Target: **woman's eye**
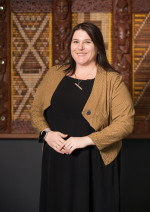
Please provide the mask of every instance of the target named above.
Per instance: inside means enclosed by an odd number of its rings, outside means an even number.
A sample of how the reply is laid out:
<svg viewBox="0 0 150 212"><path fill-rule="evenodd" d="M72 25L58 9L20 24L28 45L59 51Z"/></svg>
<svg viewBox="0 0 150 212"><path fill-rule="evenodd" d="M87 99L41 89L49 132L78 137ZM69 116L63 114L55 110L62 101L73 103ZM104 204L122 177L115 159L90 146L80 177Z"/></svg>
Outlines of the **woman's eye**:
<svg viewBox="0 0 150 212"><path fill-rule="evenodd" d="M73 43L78 43L78 41L73 41Z"/></svg>
<svg viewBox="0 0 150 212"><path fill-rule="evenodd" d="M85 43L89 43L88 44L92 42L88 41L85 41Z"/></svg>
<svg viewBox="0 0 150 212"><path fill-rule="evenodd" d="M75 44L79 43L79 41L75 40L71 42ZM84 41L85 44L90 44L92 42L90 41Z"/></svg>

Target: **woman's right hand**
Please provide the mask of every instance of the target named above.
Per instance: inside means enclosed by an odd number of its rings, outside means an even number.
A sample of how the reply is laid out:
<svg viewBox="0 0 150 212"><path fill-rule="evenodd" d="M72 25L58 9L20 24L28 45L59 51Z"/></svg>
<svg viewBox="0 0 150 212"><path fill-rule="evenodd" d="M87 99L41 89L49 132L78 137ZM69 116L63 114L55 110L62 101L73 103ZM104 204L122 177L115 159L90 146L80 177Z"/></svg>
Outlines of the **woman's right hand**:
<svg viewBox="0 0 150 212"><path fill-rule="evenodd" d="M59 146L60 146L65 142L64 138L65 138L69 135L65 134L61 133L62 132L55 131L52 131L48 132L46 137L45 140L50 147L51 147L56 151L62 154L66 153L64 152L66 151L62 148L61 150L59 150Z"/></svg>

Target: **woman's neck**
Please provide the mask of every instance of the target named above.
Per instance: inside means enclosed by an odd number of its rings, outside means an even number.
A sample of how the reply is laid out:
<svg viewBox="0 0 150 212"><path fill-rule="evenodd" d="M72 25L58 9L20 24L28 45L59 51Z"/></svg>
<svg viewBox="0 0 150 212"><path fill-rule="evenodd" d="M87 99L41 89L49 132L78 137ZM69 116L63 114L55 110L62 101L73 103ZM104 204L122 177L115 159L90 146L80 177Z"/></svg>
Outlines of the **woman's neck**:
<svg viewBox="0 0 150 212"><path fill-rule="evenodd" d="M88 66L86 65L87 66L77 65L76 68L75 73L75 77L82 79L90 79L95 78L97 71L97 65L94 63L90 64Z"/></svg>

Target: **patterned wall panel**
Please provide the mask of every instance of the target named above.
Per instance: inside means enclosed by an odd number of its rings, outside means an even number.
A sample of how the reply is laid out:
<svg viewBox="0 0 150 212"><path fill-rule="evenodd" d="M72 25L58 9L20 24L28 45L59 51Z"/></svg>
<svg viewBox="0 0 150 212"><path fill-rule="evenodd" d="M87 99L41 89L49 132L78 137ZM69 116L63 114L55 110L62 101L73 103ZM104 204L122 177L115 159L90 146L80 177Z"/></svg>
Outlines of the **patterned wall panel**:
<svg viewBox="0 0 150 212"><path fill-rule="evenodd" d="M14 12L36 12L40 13L45 12L52 12L52 0L10 0L11 6L11 11Z"/></svg>
<svg viewBox="0 0 150 212"><path fill-rule="evenodd" d="M11 72L12 78L12 106L11 110L12 118L12 133L32 133L34 132L31 126L30 121L29 111L31 103L32 103L36 88L44 75L47 71L51 65L52 60L51 55L51 19L51 14L43 13L12 13L12 21L11 30L12 42L11 46L12 64L12 68Z"/></svg>
<svg viewBox="0 0 150 212"><path fill-rule="evenodd" d="M137 134L141 136L145 136L149 134L150 134L150 13L141 13L137 14L133 14L133 54L132 52L133 60L133 97L136 114L135 121L136 119L135 125L135 129L134 134Z"/></svg>
<svg viewBox="0 0 150 212"><path fill-rule="evenodd" d="M10 0L10 9L13 13L11 19L11 97L11 115L12 119L11 124L12 129L11 133L19 135L22 134L28 134L30 136L34 131L30 122L29 111L31 103L32 103L36 88L44 75L52 64L52 46L51 42L52 38L52 17L51 13L52 9L52 0L42 0L44 1L36 0ZM133 137L150 137L150 71L149 59L150 57L150 12L150 3L146 0L133 0L132 5L133 17L132 21L133 29L132 64L132 89L135 109L136 111L136 119ZM72 9L73 15L72 26L83 21L91 21L101 28L104 39L109 60L111 63L111 24L112 0L103 1L105 0L72 0Z"/></svg>
<svg viewBox="0 0 150 212"><path fill-rule="evenodd" d="M11 10L14 12L52 12L52 0L10 0L11 4ZM114 0L70 0L72 3L72 12L111 12L112 10L112 4ZM149 12L150 10L150 1L148 0L132 0L132 11L137 13L144 12Z"/></svg>
<svg viewBox="0 0 150 212"><path fill-rule="evenodd" d="M11 0L11 10L14 12L52 12L52 0L18 0ZM111 12L112 8L112 0L74 0L70 0L71 2L72 8L72 12Z"/></svg>
<svg viewBox="0 0 150 212"><path fill-rule="evenodd" d="M150 1L148 0L132 0L132 9L133 13L148 13L150 10Z"/></svg>
<svg viewBox="0 0 150 212"><path fill-rule="evenodd" d="M52 38L52 17L51 13L12 13L11 34L11 41L12 69L11 73L12 81L12 106L11 110L12 118L12 133L16 133L31 134L35 132L31 125L30 120L29 112L35 91L41 80L49 68L52 64L52 48L51 44ZM101 30L103 35L108 57L111 61L111 13L72 13L72 27L81 22L86 21L90 21L97 25Z"/></svg>

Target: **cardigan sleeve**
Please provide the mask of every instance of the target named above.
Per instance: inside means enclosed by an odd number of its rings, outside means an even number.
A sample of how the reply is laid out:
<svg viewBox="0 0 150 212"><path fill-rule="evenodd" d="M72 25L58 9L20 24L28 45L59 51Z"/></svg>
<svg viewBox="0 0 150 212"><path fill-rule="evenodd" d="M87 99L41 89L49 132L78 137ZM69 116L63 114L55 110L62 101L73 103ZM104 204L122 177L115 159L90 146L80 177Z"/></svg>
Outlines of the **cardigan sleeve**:
<svg viewBox="0 0 150 212"><path fill-rule="evenodd" d="M30 118L32 125L35 129L38 135L39 135L39 132L44 130L45 129L49 128L49 126L44 117L42 107L44 102L44 98L43 98L45 90L45 87L47 84L50 73L49 74L50 70L49 70L42 80L39 86L38 87L36 92L35 95L33 102L31 106L30 113Z"/></svg>
<svg viewBox="0 0 150 212"><path fill-rule="evenodd" d="M95 132L88 135L92 140L98 148L100 150L102 150L112 144L116 142L121 140L127 136L132 133L134 125L134 117L135 111L133 105L132 99L131 97L128 89L124 83L122 79L122 76L118 75L116 79L114 84L111 98L110 119L111 120L109 125L100 131Z"/></svg>

